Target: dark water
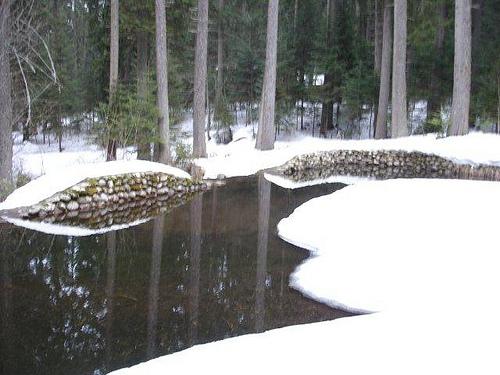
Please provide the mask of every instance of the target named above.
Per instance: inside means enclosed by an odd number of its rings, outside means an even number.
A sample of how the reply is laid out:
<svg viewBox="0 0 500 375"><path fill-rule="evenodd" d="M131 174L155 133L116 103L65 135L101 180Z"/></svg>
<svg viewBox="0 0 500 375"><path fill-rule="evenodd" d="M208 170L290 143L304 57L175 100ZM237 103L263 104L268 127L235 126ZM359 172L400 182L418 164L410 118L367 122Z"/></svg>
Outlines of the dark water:
<svg viewBox="0 0 500 375"><path fill-rule="evenodd" d="M140 226L106 234L80 238L48 235L0 223L0 273L1 331L0 374L100 374L184 349L195 344L290 325L336 318L349 315L309 300L288 287L288 276L293 269L307 257L307 253L284 242L276 235L276 225L280 219L289 215L296 207L310 198L335 191L344 185L322 185L291 191L272 186L261 177L229 180L227 185L199 195L189 203Z"/></svg>

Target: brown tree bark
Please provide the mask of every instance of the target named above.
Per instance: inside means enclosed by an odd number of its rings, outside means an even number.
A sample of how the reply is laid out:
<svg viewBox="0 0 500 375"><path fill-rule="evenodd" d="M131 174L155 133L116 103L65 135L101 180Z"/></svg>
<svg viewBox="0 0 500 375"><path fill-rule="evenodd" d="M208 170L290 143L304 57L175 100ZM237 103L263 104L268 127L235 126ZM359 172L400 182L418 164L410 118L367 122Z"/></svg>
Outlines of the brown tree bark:
<svg viewBox="0 0 500 375"><path fill-rule="evenodd" d="M259 116L259 123L256 144L256 148L260 150L269 150L274 148L275 130L275 108L276 86L277 43L278 29L278 20L279 0L269 0L268 7L267 34L265 67L263 84Z"/></svg>
<svg viewBox="0 0 500 375"><path fill-rule="evenodd" d="M471 0L457 0L455 3L455 42L454 65L454 77L452 107L451 120L451 125L448 131L448 135L462 135L467 134L469 125L470 90L471 88Z"/></svg>
<svg viewBox="0 0 500 375"><path fill-rule="evenodd" d="M169 113L168 90L167 61L166 21L165 4L165 0L155 0L155 7L156 29L156 61L157 83L157 103L159 112L158 127L158 133L160 141L158 147L158 160L160 163L169 164L171 160L170 154L169 135Z"/></svg>
<svg viewBox="0 0 500 375"><path fill-rule="evenodd" d="M382 139L387 137L387 114L389 101L390 83L391 52L392 36L391 25L392 27L392 10L388 0L386 0L384 6L383 31L383 39L382 48L381 67L380 84L377 117L375 132L375 139Z"/></svg>
<svg viewBox="0 0 500 375"><path fill-rule="evenodd" d="M407 0L394 0L394 36L393 59L392 88L392 138L408 136L407 115L406 59L407 25Z"/></svg>
<svg viewBox="0 0 500 375"><path fill-rule="evenodd" d="M207 66L208 21L208 0L198 0L198 18L196 38L195 57L194 84L193 122L193 155L195 158L206 157L205 127L206 109L206 99L205 92L206 88Z"/></svg>
<svg viewBox="0 0 500 375"><path fill-rule="evenodd" d="M12 114L11 75L9 55L10 35L11 35L10 24L10 0L4 0L0 2L0 189L4 184L7 186L12 184L12 158L13 154L12 147Z"/></svg>
<svg viewBox="0 0 500 375"><path fill-rule="evenodd" d="M119 0L111 0L111 9L110 56L110 70L109 93L109 106L112 112L114 107L117 88L118 78L119 43ZM110 135L108 140L106 161L116 160L116 155L117 143L115 131L114 124L111 124Z"/></svg>

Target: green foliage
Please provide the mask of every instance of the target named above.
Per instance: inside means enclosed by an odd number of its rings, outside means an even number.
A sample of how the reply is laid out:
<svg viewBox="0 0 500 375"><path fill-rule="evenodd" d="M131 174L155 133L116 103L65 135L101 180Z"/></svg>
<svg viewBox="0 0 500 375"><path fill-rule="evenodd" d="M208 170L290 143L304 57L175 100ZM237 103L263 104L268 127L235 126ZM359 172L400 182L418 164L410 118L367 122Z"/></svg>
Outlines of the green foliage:
<svg viewBox="0 0 500 375"><path fill-rule="evenodd" d="M229 105L226 97L223 94L222 96L215 105L214 118L213 118L216 129L220 129L227 128L234 124L235 121L233 113L229 109Z"/></svg>
<svg viewBox="0 0 500 375"><path fill-rule="evenodd" d="M32 3L32 22L51 53L58 80L56 86L40 61L50 62L49 56L44 48L31 44L24 45L28 58L24 64L32 95L32 129L25 129L28 135L40 127L62 133L62 118L82 118L84 113L97 110L107 122L96 127L96 136L103 145L112 136L125 146L157 141L156 131L155 64L155 22L153 1L120 0L120 45L119 92L113 109L108 107L110 14L110 0L42 0L38 1L20 0L13 2L13 14L19 14ZM368 107L373 105L378 92L378 79L373 72L374 48L374 0L335 0L335 17L333 24L328 24L327 0L281 0L279 15L276 122L280 129L293 127L302 102L309 104L326 101L341 103L343 128L352 134ZM247 108L248 118L255 122L262 86L266 41L267 1L241 0L225 0L224 7L219 13L216 1L211 1L208 58L208 100L214 115L214 126L219 129L229 129L234 123L233 107L242 104ZM407 77L409 101L428 100L433 104L432 111L450 102L453 82L454 24L454 0L423 0L408 2L408 24ZM489 125L497 121L500 99L500 1L481 0L482 10L473 9L473 25L471 117ZM196 0L173 0L166 2L170 123L175 126L191 108L193 98L194 40ZM217 26L221 23L224 36L224 80L221 98L216 103ZM22 122L28 117L22 76L16 72L13 85L17 121ZM136 83L143 70L148 70L148 91L145 99L138 96ZM431 116L420 131L444 131L435 116ZM444 28L442 48L438 48L437 32L441 23ZM312 85L311 80L318 75L325 75L325 85ZM145 51L138 51L139 35L146 38ZM147 69L140 69L139 58L146 56ZM34 59L33 49L42 59Z"/></svg>
<svg viewBox="0 0 500 375"><path fill-rule="evenodd" d="M98 140L104 147L110 139L116 139L121 146L129 146L153 142L157 141L156 132L156 127L158 115L157 111L155 94L151 88L148 92L146 97L142 98L138 96L135 86L129 86L119 85L117 91L114 103L111 106L106 103L101 103L99 110L100 117L106 120L98 125Z"/></svg>
<svg viewBox="0 0 500 375"><path fill-rule="evenodd" d="M174 161L173 161L175 165L181 168L185 167L193 160L192 153L192 147L188 144L184 143L181 141L175 143L175 156Z"/></svg>
<svg viewBox="0 0 500 375"><path fill-rule="evenodd" d="M424 124L423 127L423 132L424 134L431 133L437 133L441 134L445 132L446 128L445 124L443 121L440 113L434 113L427 117L427 119Z"/></svg>

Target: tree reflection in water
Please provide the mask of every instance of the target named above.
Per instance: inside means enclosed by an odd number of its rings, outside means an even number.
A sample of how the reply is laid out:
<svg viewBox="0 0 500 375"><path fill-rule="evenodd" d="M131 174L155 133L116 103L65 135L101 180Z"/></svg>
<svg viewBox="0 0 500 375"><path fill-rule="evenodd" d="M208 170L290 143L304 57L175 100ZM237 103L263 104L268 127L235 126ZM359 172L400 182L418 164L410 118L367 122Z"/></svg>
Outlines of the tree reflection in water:
<svg viewBox="0 0 500 375"><path fill-rule="evenodd" d="M150 277L148 300L147 336L147 358L150 359L155 357L156 349L158 313L158 308L159 288L161 269L162 245L163 241L165 217L161 216L154 219L153 228L153 238Z"/></svg>
<svg viewBox="0 0 500 375"><path fill-rule="evenodd" d="M271 186L270 182L266 180L262 174L258 178L258 227L257 250L256 282L255 295L255 332L262 332L264 329L265 313L265 295L266 283L267 257L269 226L270 205L271 195Z"/></svg>
<svg viewBox="0 0 500 375"><path fill-rule="evenodd" d="M320 186L289 192L271 185L261 177L232 180L226 185L198 196L192 202L140 226L106 234L80 238L48 235L5 225L1 227L0 240L3 245L0 254L1 347L0 366L2 374L32 373L47 374L97 374L138 363L147 359L184 349L192 345L268 329L338 317L346 314L312 302L287 287L287 279L290 272L307 257L307 253L287 244L276 236L275 229L278 222L300 204L312 197L333 191L341 186Z"/></svg>

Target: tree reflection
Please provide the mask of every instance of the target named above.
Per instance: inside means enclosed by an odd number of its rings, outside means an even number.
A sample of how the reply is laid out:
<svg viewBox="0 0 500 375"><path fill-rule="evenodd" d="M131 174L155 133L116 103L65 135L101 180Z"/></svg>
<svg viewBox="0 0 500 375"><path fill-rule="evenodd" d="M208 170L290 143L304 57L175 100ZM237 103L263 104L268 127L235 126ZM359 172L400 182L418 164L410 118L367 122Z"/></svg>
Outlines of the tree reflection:
<svg viewBox="0 0 500 375"><path fill-rule="evenodd" d="M264 330L265 320L265 294L266 282L267 260L269 225L270 206L271 196L271 183L264 178L263 174L260 174L258 181L258 225L256 281L255 294L255 332L261 332Z"/></svg>
<svg viewBox="0 0 500 375"><path fill-rule="evenodd" d="M0 308L1 322L0 345L0 357L3 359L0 362L0 372L5 374L9 373L11 354L10 353L10 347L12 319L12 283L10 269L11 267L10 250L3 240L7 240L8 232L5 230L0 229L0 239L2 239L3 246L0 252L0 268L1 272L0 277L1 306Z"/></svg>
<svg viewBox="0 0 500 375"><path fill-rule="evenodd" d="M147 332L147 359L153 358L156 354L156 342L157 334L158 312L159 285L161 273L161 265L162 249L165 221L165 216L161 215L154 220L153 227L152 251L150 277L148 303Z"/></svg>
<svg viewBox="0 0 500 375"><path fill-rule="evenodd" d="M111 351L113 346L112 332L114 301L115 284L116 268L116 231L112 231L106 235L107 245L107 267L105 292L106 300L106 319L105 338L106 344L105 355L106 369L110 369L112 357Z"/></svg>
<svg viewBox="0 0 500 375"><path fill-rule="evenodd" d="M201 194L199 194L191 200L190 207L191 246L190 259L190 272L189 295L189 304L190 318L188 330L188 335L189 345L194 345L197 339L198 333L199 293L200 275L201 240L202 226L202 214L203 198Z"/></svg>

